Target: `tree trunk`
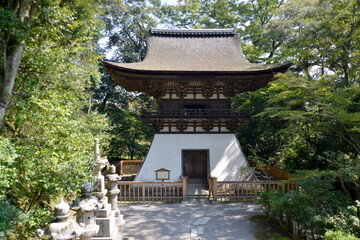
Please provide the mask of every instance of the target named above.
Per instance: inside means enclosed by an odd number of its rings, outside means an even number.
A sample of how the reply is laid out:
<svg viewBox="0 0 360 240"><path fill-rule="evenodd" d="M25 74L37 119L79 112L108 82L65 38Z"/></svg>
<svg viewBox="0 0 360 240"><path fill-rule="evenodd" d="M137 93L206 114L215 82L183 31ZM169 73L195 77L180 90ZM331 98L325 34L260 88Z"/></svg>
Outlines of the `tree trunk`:
<svg viewBox="0 0 360 240"><path fill-rule="evenodd" d="M11 98L13 88L20 63L22 57L25 44L23 40L12 46L12 49L5 62L4 63L4 71L3 82L0 91L0 126L2 125L5 114L6 111L9 106Z"/></svg>
<svg viewBox="0 0 360 240"><path fill-rule="evenodd" d="M1 38L3 54L2 58L3 66L1 70L2 76L2 84L0 90L0 126L2 125L6 111L10 104L13 89L20 63L22 58L25 45L25 40L20 38L11 32L5 30L2 34ZM11 10L26 28L24 31L28 31L32 23L36 5L36 2L29 0L18 1L16 5L10 1L6 1L5 6L8 6L8 10Z"/></svg>

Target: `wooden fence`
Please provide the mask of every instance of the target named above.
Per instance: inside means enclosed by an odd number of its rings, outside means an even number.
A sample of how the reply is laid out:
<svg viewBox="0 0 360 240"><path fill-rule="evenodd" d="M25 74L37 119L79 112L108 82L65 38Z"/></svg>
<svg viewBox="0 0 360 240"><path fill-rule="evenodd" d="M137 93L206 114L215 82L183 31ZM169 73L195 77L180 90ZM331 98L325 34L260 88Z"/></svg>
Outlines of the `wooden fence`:
<svg viewBox="0 0 360 240"><path fill-rule="evenodd" d="M119 196L119 202L144 203L142 202L179 202L186 201L186 178L184 177L181 182L143 182L123 181L119 181L118 184L120 192L118 198Z"/></svg>
<svg viewBox="0 0 360 240"><path fill-rule="evenodd" d="M139 172L142 165L144 161L142 160L122 160L120 163L120 175L129 174L136 174Z"/></svg>
<svg viewBox="0 0 360 240"><path fill-rule="evenodd" d="M241 201L256 200L259 194L267 190L274 191L278 191L287 192L291 190L295 190L297 187L297 183L283 183L277 180L267 181L260 181L248 182L246 181L240 182L224 181L218 182L216 177L210 177L210 197L213 201L226 202L237 201Z"/></svg>
<svg viewBox="0 0 360 240"><path fill-rule="evenodd" d="M291 174L288 172L278 168L268 165L258 165L257 167L265 172L270 176L271 176L273 180L288 180L290 177L291 179Z"/></svg>

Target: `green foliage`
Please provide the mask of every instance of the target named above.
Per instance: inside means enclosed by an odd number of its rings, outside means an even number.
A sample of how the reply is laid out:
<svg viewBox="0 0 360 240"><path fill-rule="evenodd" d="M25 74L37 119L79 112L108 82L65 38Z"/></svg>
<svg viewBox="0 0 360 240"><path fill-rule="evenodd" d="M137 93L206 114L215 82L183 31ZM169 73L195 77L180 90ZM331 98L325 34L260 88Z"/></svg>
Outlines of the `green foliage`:
<svg viewBox="0 0 360 240"><path fill-rule="evenodd" d="M110 149L109 153L112 158L120 159L125 156L131 159L144 159L147 153L149 146L149 140L151 140L153 133L145 124L140 121L138 114L124 111L124 117L119 123L119 125L111 131L112 138L110 139L110 143L114 146L119 146L118 148L114 148Z"/></svg>
<svg viewBox="0 0 360 240"><path fill-rule="evenodd" d="M292 226L290 222L294 221L298 223L300 230L304 234L310 234L313 239L319 239L318 236L324 234L327 229L345 229L353 233L358 231L358 224L353 226L351 219L357 219L355 211L348 211L348 202L344 193L335 189L333 183L333 178L329 177L329 173L314 173L312 178L307 177L299 186L298 190L290 191L286 194L279 192L265 192L260 195L260 202L265 208L266 214L272 219L276 221L286 229L291 230ZM347 214L348 223L340 223L340 215L343 216ZM321 177L314 177L316 176L323 176Z"/></svg>
<svg viewBox="0 0 360 240"><path fill-rule="evenodd" d="M356 240L360 239L358 238L352 234L344 233L346 232L336 231L330 231L332 230L325 232L324 240Z"/></svg>
<svg viewBox="0 0 360 240"><path fill-rule="evenodd" d="M49 222L54 219L53 213L50 209L39 206L34 206L30 211L24 212L17 210L17 214L12 217L15 217L11 219L10 223L13 228L11 232L7 232L8 234L7 239L11 240L26 239L32 239L37 229L45 223Z"/></svg>
<svg viewBox="0 0 360 240"><path fill-rule="evenodd" d="M357 210L355 206L348 206L347 208L342 210L338 212L334 215L330 216L325 220L329 223L327 224L330 225L337 231L339 231L353 234L357 236L360 236L360 226L359 219L357 216Z"/></svg>
<svg viewBox="0 0 360 240"><path fill-rule="evenodd" d="M199 0L192 0L190 1L180 1L174 6L170 6L166 5L161 8L166 16L167 17L163 20L167 26L173 26L181 28L220 28L233 27L237 26L240 19L238 14L237 5L237 1L231 0L219 0L215 1L213 0L209 1Z"/></svg>
<svg viewBox="0 0 360 240"><path fill-rule="evenodd" d="M337 1L325 0L291 0L285 2L282 7L275 12L275 16L264 28L263 34L271 34L272 32L283 33L281 38L282 44L278 51L280 53L278 57L290 59L295 63L297 71L302 71L308 78L318 78L325 75L331 75L335 73L340 84L346 85L350 86L358 81L357 69L359 62L359 42L355 39L358 39L360 34L359 27L360 22L359 5L358 1L354 0ZM317 68L316 72L314 66Z"/></svg>
<svg viewBox="0 0 360 240"><path fill-rule="evenodd" d="M149 28L157 25L161 17L160 4L160 0L153 0L149 1L141 0L125 0L120 2L116 1L105 1L104 8L104 13L101 17L106 26L104 33L107 41L101 50L105 52L109 50L114 50L111 58L119 62L138 62L144 58L146 50L146 39L149 34Z"/></svg>
<svg viewBox="0 0 360 240"><path fill-rule="evenodd" d="M0 238L2 239L6 239L11 232L15 227L15 225L18 220L19 213L20 211L13 206L10 202L4 199L0 199Z"/></svg>
<svg viewBox="0 0 360 240"><path fill-rule="evenodd" d="M8 217L5 222L11 231L6 232L8 239L29 239L35 234L35 230L51 219L51 207L61 196L69 200L77 194L81 185L86 181L91 181L94 164L93 148L95 136L100 138L102 148L107 146L108 119L103 114L93 111L92 88L100 83L100 77L98 61L100 57L96 52L96 44L102 25L98 17L99 1L87 0L85 1L39 1L33 19L33 23L30 27L31 31L26 31L26 46L17 76L14 89L18 94L12 96L12 104L5 117L4 124L0 130L2 135L0 141L1 171L0 175L1 183L1 195L4 195L6 206L14 210L16 217Z"/></svg>
<svg viewBox="0 0 360 240"><path fill-rule="evenodd" d="M139 119L140 113L143 109L151 109L155 101L147 95L143 94L135 95L127 92L119 86L106 74L102 77L102 82L99 87L95 89L93 98L95 103L94 106L99 112L106 114L110 121L111 128L109 129L109 133L111 136L109 139L109 146L105 150L110 161L117 162L121 159L127 158L128 159L141 159L145 158L148 149L153 135L153 131Z"/></svg>
<svg viewBox="0 0 360 240"><path fill-rule="evenodd" d="M118 160L122 158L143 158L151 140L152 131L138 119L141 110L154 108L154 100L146 95L129 93L115 84L103 70L99 71L97 50L103 53L113 51L112 59L121 62L135 62L143 59L146 51L146 39L149 27L155 27L160 22L170 27L203 28L237 27L241 37L245 56L252 62L262 62L269 63L290 60L294 63L293 73L280 74L277 81L265 88L252 93L243 93L234 97L234 109L248 109L253 117L252 121L238 129L237 134L248 157L292 170L305 169L315 169L326 170L326 174L313 171L305 177L299 190L284 194L272 192L262 194L262 200L269 215L286 228L292 218L300 224L302 229L321 234L330 239L346 237L345 232L359 236L360 159L360 98L358 69L360 65L359 42L359 5L357 0L332 1L328 0L292 0L206 1L202 0L180 1L175 6L161 5L159 0L126 0L44 1L30 1L34 9L34 15L22 23L13 8L18 1L8 1L0 7L0 36L3 43L1 47L0 80L2 85L5 51L10 51L22 40L26 45L16 80L10 107L0 131L0 198L5 198L0 203L3 214L0 222L2 238L23 239L30 238L37 226L49 220L51 203L62 195L71 199L83 182L89 179L93 165L92 147L94 137L99 137L110 159ZM108 41L97 49L96 42L100 36L106 36ZM333 181L337 181L346 196L333 188ZM336 231L325 233L328 228Z"/></svg>
<svg viewBox="0 0 360 240"><path fill-rule="evenodd" d="M0 199L5 198L7 188L8 189L9 188L16 177L15 164L15 160L17 156L15 148L13 144L7 139L1 136L0 137L0 190Z"/></svg>
<svg viewBox="0 0 360 240"><path fill-rule="evenodd" d="M251 145L250 149L254 149L258 157L272 163L277 163L291 170L302 169L311 169L318 168L322 169L335 166L329 163L337 158L329 156L329 152L359 153L359 130L360 119L359 111L355 110L360 93L358 87L339 88L334 85L332 78L324 78L319 81L309 80L300 76L289 73L279 75L278 80L267 87L250 94L246 93L234 97L234 107L249 109L254 117L252 122L238 130L238 134L243 141ZM251 150L246 151L251 154Z"/></svg>
<svg viewBox="0 0 360 240"><path fill-rule="evenodd" d="M148 149L154 132L145 124L140 119L140 112L144 109L151 109L154 104L154 100L147 95L141 94L129 93L120 86L115 83L104 69L102 69L103 74L99 87L95 87L93 97L97 111L106 114L110 121L111 128L110 132L109 147L105 150L109 160L115 163L124 158L135 159L144 159ZM141 0L131 1L127 1L120 2L106 1L104 7L104 14L101 18L106 23L106 33L107 42L103 44L101 51L105 52L112 51L111 59L120 62L136 62L140 61L144 58L146 50L146 39L149 34L149 28L157 25L163 15L160 10L161 2L156 0L148 1Z"/></svg>

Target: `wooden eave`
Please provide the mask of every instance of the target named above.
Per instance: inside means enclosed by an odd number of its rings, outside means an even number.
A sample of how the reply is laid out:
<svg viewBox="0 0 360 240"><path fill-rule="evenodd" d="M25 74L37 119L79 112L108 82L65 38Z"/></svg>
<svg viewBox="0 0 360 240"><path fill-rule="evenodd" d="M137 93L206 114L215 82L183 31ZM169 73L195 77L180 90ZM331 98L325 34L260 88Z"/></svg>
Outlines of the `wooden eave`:
<svg viewBox="0 0 360 240"><path fill-rule="evenodd" d="M116 82L128 91L148 92L146 90L147 86L143 86L145 81L148 84L166 81L189 81L194 80L198 81L214 80L221 80L225 82L242 84L244 82L252 81L252 84L244 91L253 91L263 87L273 80L275 74L286 72L291 65L291 63L282 64L272 68L253 71L172 71L150 70L142 70L126 68L114 65L113 62L103 61L103 63L110 75Z"/></svg>

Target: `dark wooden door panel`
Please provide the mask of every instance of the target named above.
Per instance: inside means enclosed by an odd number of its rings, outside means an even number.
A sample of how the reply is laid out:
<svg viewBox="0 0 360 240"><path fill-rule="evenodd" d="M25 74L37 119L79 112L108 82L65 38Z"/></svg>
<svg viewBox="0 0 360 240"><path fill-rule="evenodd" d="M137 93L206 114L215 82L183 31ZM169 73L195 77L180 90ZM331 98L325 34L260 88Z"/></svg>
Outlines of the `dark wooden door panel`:
<svg viewBox="0 0 360 240"><path fill-rule="evenodd" d="M208 151L206 150L183 150L183 175L186 176L190 179L207 179L207 175Z"/></svg>

